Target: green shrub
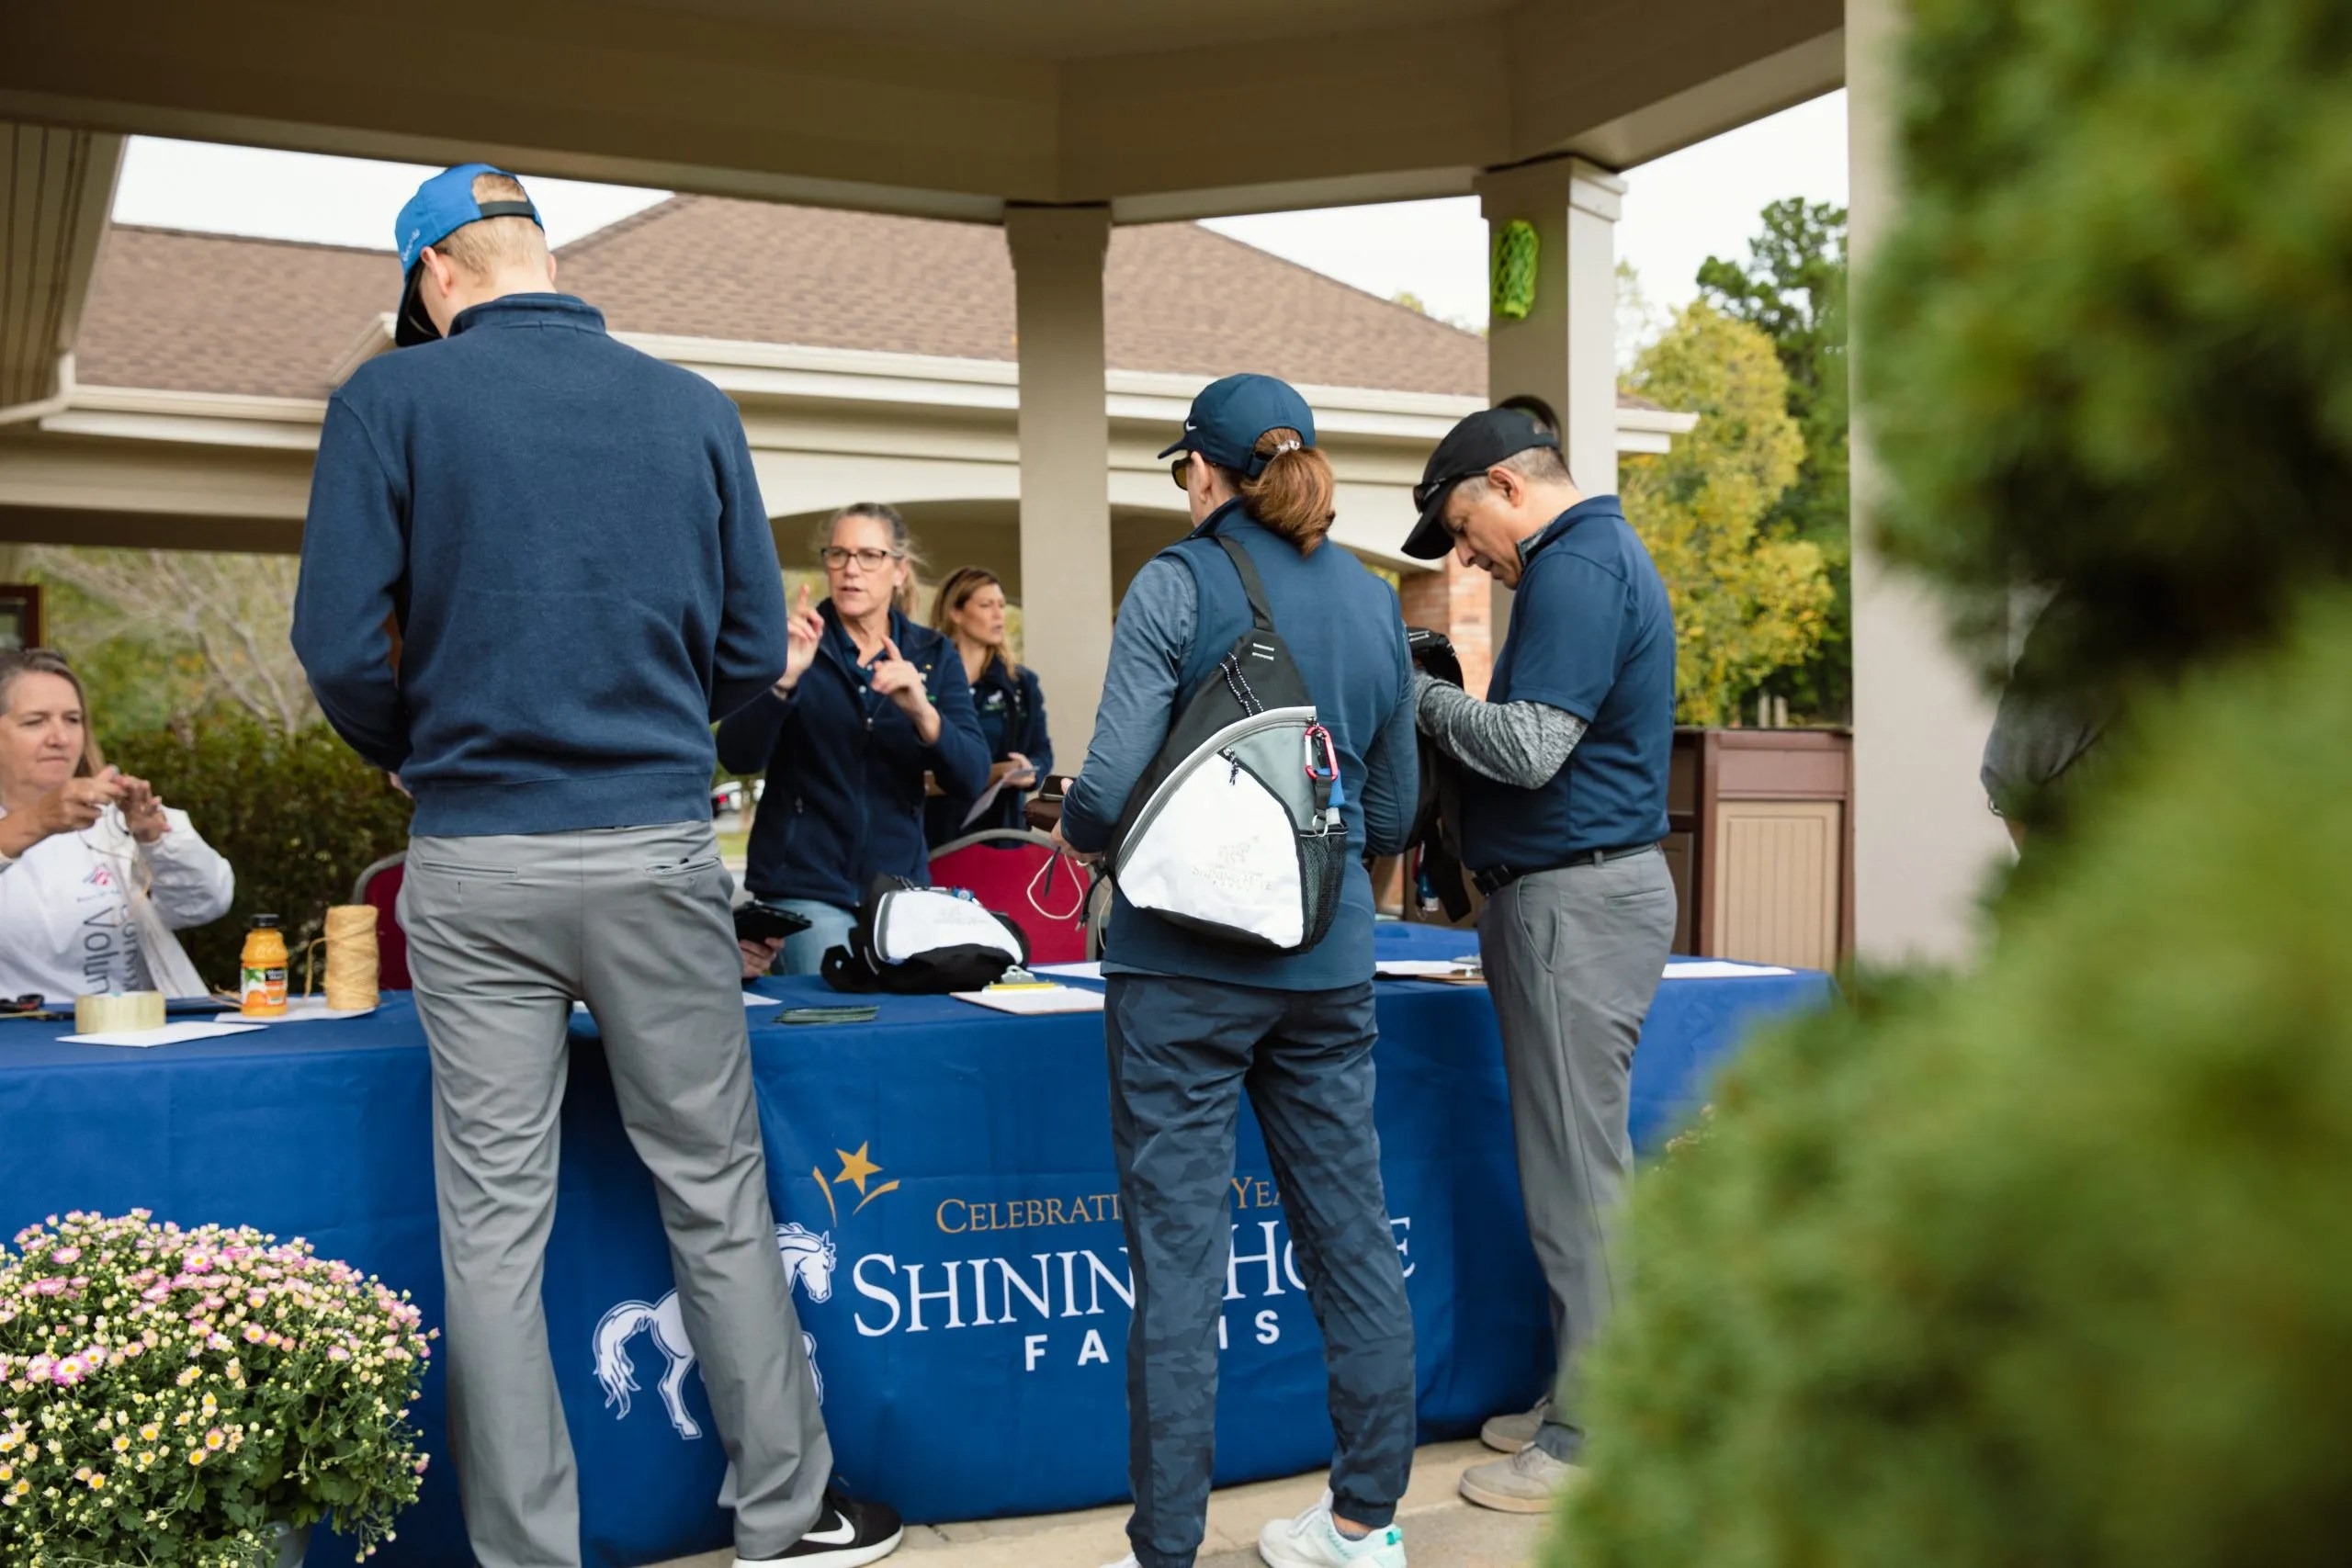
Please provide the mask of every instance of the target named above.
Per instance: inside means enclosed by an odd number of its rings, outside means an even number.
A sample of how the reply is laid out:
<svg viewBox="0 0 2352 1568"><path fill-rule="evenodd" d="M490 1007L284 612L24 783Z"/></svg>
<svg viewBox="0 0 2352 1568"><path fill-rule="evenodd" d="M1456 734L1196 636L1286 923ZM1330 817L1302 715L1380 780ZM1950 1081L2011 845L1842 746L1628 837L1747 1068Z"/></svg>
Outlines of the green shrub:
<svg viewBox="0 0 2352 1568"><path fill-rule="evenodd" d="M1552 1562L1578 1568L2276 1568L2344 1562L2352 1515L2352 599L2335 597L2278 658L2207 678L2153 726L2154 740L2070 846L2064 874L2018 901L1983 971L1966 981L1916 982L1857 1012L1810 1020L1754 1048L1717 1089L1708 1136L1645 1175L1628 1227L1635 1279L1591 1365L1592 1469Z"/></svg>
<svg viewBox="0 0 2352 1568"><path fill-rule="evenodd" d="M355 878L368 863L405 845L411 804L322 725L285 736L241 713L216 711L191 727L106 737L108 761L152 782L167 805L187 811L197 830L230 861L237 875L236 899L224 919L179 934L199 973L214 987L232 982L249 917L257 910L282 915L290 948L319 935L327 906L347 902Z"/></svg>
<svg viewBox="0 0 2352 1568"><path fill-rule="evenodd" d="M1899 223L1861 279L1861 391L1893 487L1880 521L1889 548L1953 587L1987 663L1998 654L2009 588L2018 581L2064 585L2082 601L2056 664L2078 682L2173 671L2269 637L2296 591L2352 574L2352 6L2325 0L1914 0L1900 115L1907 191Z"/></svg>

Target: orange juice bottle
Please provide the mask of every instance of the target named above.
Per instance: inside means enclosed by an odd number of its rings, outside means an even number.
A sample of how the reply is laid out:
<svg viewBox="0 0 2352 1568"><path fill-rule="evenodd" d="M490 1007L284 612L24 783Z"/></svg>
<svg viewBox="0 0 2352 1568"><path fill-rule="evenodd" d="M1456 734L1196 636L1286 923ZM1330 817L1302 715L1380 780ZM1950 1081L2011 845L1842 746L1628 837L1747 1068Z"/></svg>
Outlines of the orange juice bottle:
<svg viewBox="0 0 2352 1568"><path fill-rule="evenodd" d="M279 917L274 914L256 914L243 945L241 964L241 1011L246 1017L270 1018L286 1016L288 1010L287 990L288 954L282 934Z"/></svg>

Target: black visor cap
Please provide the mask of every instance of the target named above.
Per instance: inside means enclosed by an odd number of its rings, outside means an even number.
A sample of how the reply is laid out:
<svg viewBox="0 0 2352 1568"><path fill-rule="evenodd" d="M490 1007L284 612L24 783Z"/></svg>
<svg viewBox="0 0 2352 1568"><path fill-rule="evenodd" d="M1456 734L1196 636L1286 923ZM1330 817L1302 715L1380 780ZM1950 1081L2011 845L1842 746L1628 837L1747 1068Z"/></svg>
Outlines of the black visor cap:
<svg viewBox="0 0 2352 1568"><path fill-rule="evenodd" d="M1421 516L1401 548L1411 559L1436 560L1444 557L1455 543L1443 524L1443 509L1456 484L1483 475L1491 468L1532 448L1559 448L1559 439L1521 409L1498 407L1468 414L1453 428L1433 451L1413 495Z"/></svg>

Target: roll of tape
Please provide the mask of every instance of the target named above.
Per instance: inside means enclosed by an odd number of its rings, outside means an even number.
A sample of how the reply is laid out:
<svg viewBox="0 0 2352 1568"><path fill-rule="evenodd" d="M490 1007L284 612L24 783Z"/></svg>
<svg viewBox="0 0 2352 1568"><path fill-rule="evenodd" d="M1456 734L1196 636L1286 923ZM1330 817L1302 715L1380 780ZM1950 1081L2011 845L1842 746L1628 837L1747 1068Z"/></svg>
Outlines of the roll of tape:
<svg viewBox="0 0 2352 1568"><path fill-rule="evenodd" d="M165 998L159 992L147 992L84 996L76 998L76 1033L129 1032L163 1029L166 1022Z"/></svg>

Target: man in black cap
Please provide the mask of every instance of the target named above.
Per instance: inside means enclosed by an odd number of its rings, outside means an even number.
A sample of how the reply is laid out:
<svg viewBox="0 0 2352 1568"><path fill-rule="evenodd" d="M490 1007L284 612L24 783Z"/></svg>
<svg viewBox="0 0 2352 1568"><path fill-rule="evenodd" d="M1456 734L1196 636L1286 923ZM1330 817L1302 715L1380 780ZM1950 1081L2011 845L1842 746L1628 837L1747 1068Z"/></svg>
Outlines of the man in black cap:
<svg viewBox="0 0 2352 1568"><path fill-rule="evenodd" d="M1439 445L1414 495L1422 517L1403 549L1417 559L1455 557L1516 591L1510 627L1484 702L1424 674L1415 676L1418 726L1462 766L1463 861L1487 898L1479 919L1482 959L1500 1022L1522 1189L1532 1236L1551 1293L1560 1370L1554 1393L1532 1411L1489 1420L1482 1438L1510 1457L1470 1469L1461 1489L1472 1502L1512 1512L1545 1512L1574 1476L1583 1439L1577 1368L1615 1295L1607 1232L1632 1164L1628 1108L1631 1059L1672 942L1677 897L1662 852L1675 694L1675 632L1664 584L1614 495L1585 497L1569 478L1555 434L1523 409L1504 407L1468 415Z"/></svg>

